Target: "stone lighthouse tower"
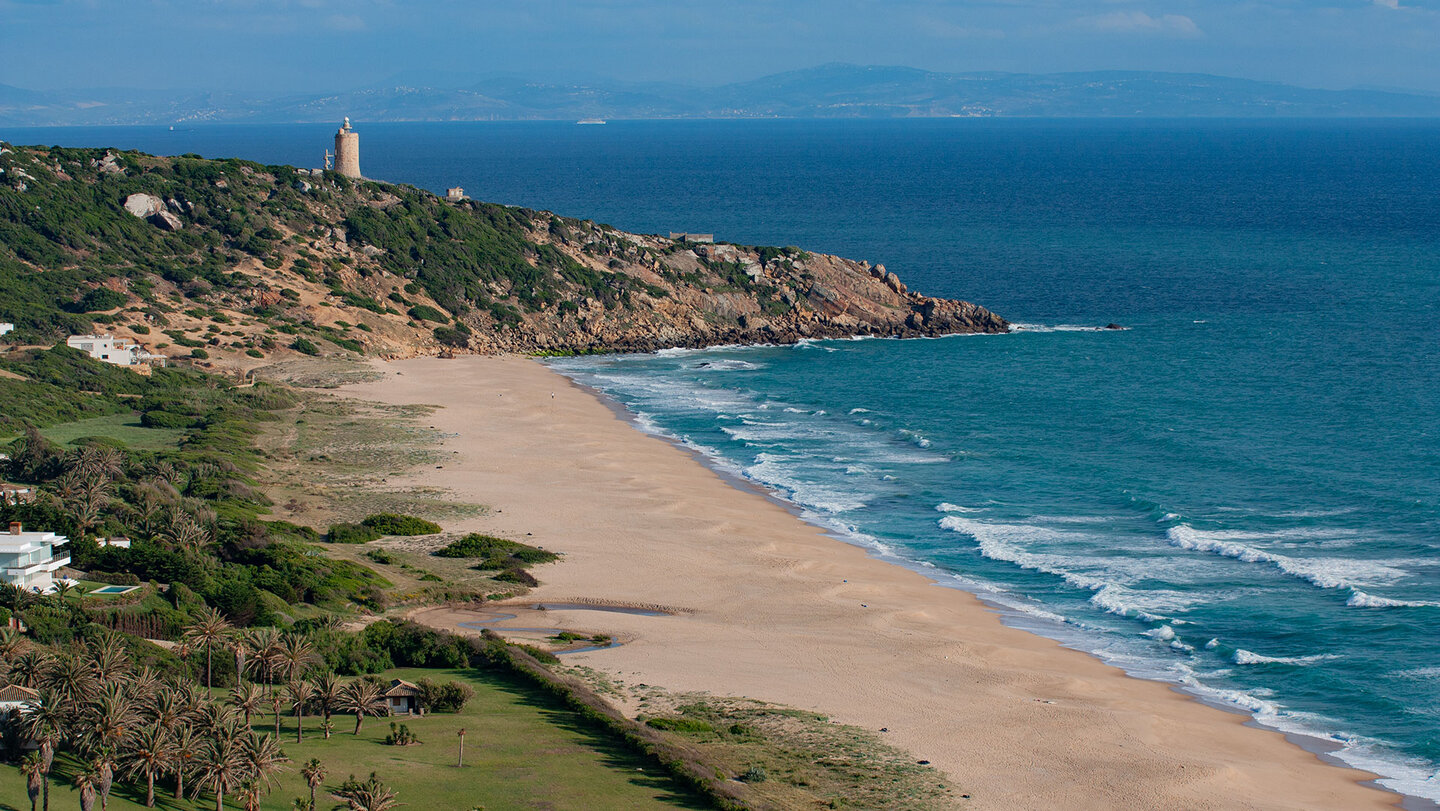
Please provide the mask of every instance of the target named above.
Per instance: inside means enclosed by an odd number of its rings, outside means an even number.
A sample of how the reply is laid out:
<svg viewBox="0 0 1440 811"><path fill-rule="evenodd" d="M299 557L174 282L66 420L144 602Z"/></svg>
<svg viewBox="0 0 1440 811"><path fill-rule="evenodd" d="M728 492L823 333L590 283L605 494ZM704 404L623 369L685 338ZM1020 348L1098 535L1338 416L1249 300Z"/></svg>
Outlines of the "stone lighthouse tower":
<svg viewBox="0 0 1440 811"><path fill-rule="evenodd" d="M359 166L359 135L350 127L350 119L346 117L342 126L335 135L335 170L344 176L357 179L362 177Z"/></svg>

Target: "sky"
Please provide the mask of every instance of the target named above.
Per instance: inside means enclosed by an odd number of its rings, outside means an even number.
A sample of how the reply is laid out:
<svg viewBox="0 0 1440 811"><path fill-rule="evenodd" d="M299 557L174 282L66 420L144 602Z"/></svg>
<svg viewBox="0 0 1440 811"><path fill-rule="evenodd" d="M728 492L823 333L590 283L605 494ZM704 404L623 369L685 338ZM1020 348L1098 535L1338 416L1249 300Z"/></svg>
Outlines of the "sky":
<svg viewBox="0 0 1440 811"><path fill-rule="evenodd" d="M258 0L0 0L0 84L40 90L106 87L188 91L331 92L394 83L463 86L471 80L501 74L551 81L611 80L715 85L833 62L908 66L946 72L993 71L1040 73L1111 69L1198 72L1332 89L1365 86L1440 92L1440 0L802 0Z"/></svg>

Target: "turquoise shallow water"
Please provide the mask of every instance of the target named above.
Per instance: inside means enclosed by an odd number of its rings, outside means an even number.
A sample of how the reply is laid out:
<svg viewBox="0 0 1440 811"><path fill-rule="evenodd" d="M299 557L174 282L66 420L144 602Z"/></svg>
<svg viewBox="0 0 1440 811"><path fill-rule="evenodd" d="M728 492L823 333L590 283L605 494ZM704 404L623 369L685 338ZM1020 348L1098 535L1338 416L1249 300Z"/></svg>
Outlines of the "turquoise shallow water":
<svg viewBox="0 0 1440 811"><path fill-rule="evenodd" d="M721 466L771 488L837 534L904 558L1011 609L1015 620L1107 657L1138 674L1173 680L1279 727L1331 737L1346 760L1386 775L1385 785L1421 797L1440 797L1440 347L1440 126L1429 122L741 122L362 126L362 165L370 175L593 218L635 231L697 230L749 244L792 244L884 262L917 289L981 302L1024 327L1014 334L913 341L869 340L554 361L554 367L624 402L645 428L681 439ZM0 138L314 163L330 127L228 127L175 132L135 129L0 132ZM1113 320L1130 328L1120 333L1084 329Z"/></svg>

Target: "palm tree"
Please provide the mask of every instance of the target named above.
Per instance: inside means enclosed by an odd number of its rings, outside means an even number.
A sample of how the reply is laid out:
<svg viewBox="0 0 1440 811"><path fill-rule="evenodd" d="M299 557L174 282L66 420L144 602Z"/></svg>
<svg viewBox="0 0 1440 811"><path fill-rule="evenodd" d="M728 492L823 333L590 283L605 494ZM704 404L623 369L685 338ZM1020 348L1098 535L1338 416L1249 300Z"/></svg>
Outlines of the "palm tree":
<svg viewBox="0 0 1440 811"><path fill-rule="evenodd" d="M32 811L37 811L37 803L42 790L42 786L45 779L39 755L33 752L23 757L20 772L26 779L26 788ZM314 791L312 786L312 797Z"/></svg>
<svg viewBox="0 0 1440 811"><path fill-rule="evenodd" d="M297 745L303 741L303 714L305 705L313 695L313 687L307 682L303 680L290 681L287 686L286 691L294 712L296 720L296 739Z"/></svg>
<svg viewBox="0 0 1440 811"><path fill-rule="evenodd" d="M183 639L190 642L204 645L206 652L206 689L213 688L212 669L213 647L224 640L230 631L232 626L217 609L206 607L194 622L184 630Z"/></svg>
<svg viewBox="0 0 1440 811"><path fill-rule="evenodd" d="M383 710L380 684L368 679L357 679L346 685L342 692L339 709L354 713L356 718L355 735L360 733L364 715L379 716Z"/></svg>
<svg viewBox="0 0 1440 811"><path fill-rule="evenodd" d="M280 645L280 634L275 628L252 628L244 632L243 638L248 654L253 657L247 663L257 680L270 682Z"/></svg>
<svg viewBox="0 0 1440 811"><path fill-rule="evenodd" d="M214 794L216 811L224 811L224 794L240 784L246 775L246 766L238 736L222 735L208 741L202 749L197 762L196 796L203 789L208 789Z"/></svg>
<svg viewBox="0 0 1440 811"><path fill-rule="evenodd" d="M269 694L270 704L274 715L275 731L275 738L278 740L280 736L280 713L282 702L281 694L278 688L272 687Z"/></svg>
<svg viewBox="0 0 1440 811"><path fill-rule="evenodd" d="M75 779L75 785L81 790L79 799L82 811L92 811L98 793L97 788L100 782L100 776L93 768L80 773Z"/></svg>
<svg viewBox="0 0 1440 811"><path fill-rule="evenodd" d="M44 675L44 683L53 689L56 699L68 710L76 709L83 705L95 688L95 679L88 663L73 655L62 655L54 659Z"/></svg>
<svg viewBox="0 0 1440 811"><path fill-rule="evenodd" d="M21 716L21 734L26 738L39 743L40 772L42 776L43 810L48 811L49 777L56 747L65 739L69 720L65 707L57 692L51 688L42 688L38 697Z"/></svg>
<svg viewBox="0 0 1440 811"><path fill-rule="evenodd" d="M457 760L457 768L463 767L464 740L465 742L466 729L462 727L457 732L459 743L459 752Z"/></svg>
<svg viewBox="0 0 1440 811"><path fill-rule="evenodd" d="M93 750L113 749L123 746L126 740L141 723L141 717L134 701L126 691L127 687L124 682L110 682L86 706L81 718L86 728L81 740L86 747Z"/></svg>
<svg viewBox="0 0 1440 811"><path fill-rule="evenodd" d="M189 716L189 709L182 693L168 686L160 688L154 692L152 700L148 708L148 715L155 725L167 733L172 732Z"/></svg>
<svg viewBox="0 0 1440 811"><path fill-rule="evenodd" d="M14 628L6 626L0 628L0 661L10 662L23 650L27 647L29 641Z"/></svg>
<svg viewBox="0 0 1440 811"><path fill-rule="evenodd" d="M199 759L198 738L191 727L184 726L172 732L171 739L175 754L169 770L175 777L174 799L181 799L184 794L184 784L186 776L193 772Z"/></svg>
<svg viewBox="0 0 1440 811"><path fill-rule="evenodd" d="M310 792L309 811L315 811L316 805L316 791L323 782L326 776L326 769L318 759L313 758L301 767L300 773L307 783ZM34 810L32 801L32 811Z"/></svg>
<svg viewBox="0 0 1440 811"><path fill-rule="evenodd" d="M49 666L49 657L44 651L34 648L23 651L16 655L10 663L9 679L14 683L33 689L39 686Z"/></svg>
<svg viewBox="0 0 1440 811"><path fill-rule="evenodd" d="M286 681L293 681L303 674L317 660L313 645L301 635L287 635L283 639L277 652L277 659Z"/></svg>
<svg viewBox="0 0 1440 811"><path fill-rule="evenodd" d="M256 781L267 791L273 784L274 776L286 768L285 764L289 762L277 740L268 735L257 735L252 732L244 739L243 752L243 761L247 776Z"/></svg>
<svg viewBox="0 0 1440 811"><path fill-rule="evenodd" d="M330 717L340 703L343 686L343 682L332 673L325 673L314 681L313 699L321 712L324 720L321 727L327 740L330 736Z"/></svg>
<svg viewBox="0 0 1440 811"><path fill-rule="evenodd" d="M121 636L116 632L108 630L100 633L91 644L90 649L92 670L97 679L103 683L112 683L129 675L131 666L129 653Z"/></svg>
<svg viewBox="0 0 1440 811"><path fill-rule="evenodd" d="M108 797L113 785L115 758L112 750L108 748L102 748L94 763L93 767L98 774L97 786L101 803L102 811L108 808Z"/></svg>
<svg viewBox="0 0 1440 811"><path fill-rule="evenodd" d="M88 478L96 478L110 481L123 475L125 458L121 452L114 448L99 446L87 446L73 452L68 462L69 468Z"/></svg>
<svg viewBox="0 0 1440 811"><path fill-rule="evenodd" d="M262 795L262 788L256 780L249 778L241 785L237 793L237 797L242 804L244 811L260 811Z"/></svg>
<svg viewBox="0 0 1440 811"><path fill-rule="evenodd" d="M403 804L397 802L397 795L379 780L373 771L366 781L357 781L352 777L343 784L340 789L333 793L332 797L342 802L349 811L387 811Z"/></svg>
<svg viewBox="0 0 1440 811"><path fill-rule="evenodd" d="M141 729L134 737L125 751L124 766L127 778L144 777L146 784L146 807L155 807L155 782L159 776L172 770L176 752L170 736L165 729L157 724L152 724Z"/></svg>
<svg viewBox="0 0 1440 811"><path fill-rule="evenodd" d="M153 697L161 684L160 676L149 666L143 666L140 670L132 673L127 679L132 695L138 697L143 704L148 704L144 697Z"/></svg>
<svg viewBox="0 0 1440 811"><path fill-rule="evenodd" d="M262 711L266 700L265 691L258 685L251 683L243 683L238 685L230 691L229 698L231 706L243 712L244 725L248 728L251 724L251 715Z"/></svg>

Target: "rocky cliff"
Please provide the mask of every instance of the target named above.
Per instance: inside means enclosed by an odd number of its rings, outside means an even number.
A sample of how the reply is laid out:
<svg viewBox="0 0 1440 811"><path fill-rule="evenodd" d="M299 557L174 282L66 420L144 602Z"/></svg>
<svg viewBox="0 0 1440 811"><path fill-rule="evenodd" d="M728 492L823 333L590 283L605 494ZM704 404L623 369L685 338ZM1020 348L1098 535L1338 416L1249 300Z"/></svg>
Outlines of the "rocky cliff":
<svg viewBox="0 0 1440 811"><path fill-rule="evenodd" d="M624 351L861 335L916 336L1008 330L1007 322L977 305L916 294L883 266L788 248L710 244L628 233L588 221L468 200L448 201L413 187L347 179L334 173L185 156L170 158L108 151L0 146L0 320L18 324L12 339L42 342L91 328L134 338L168 355L233 366L255 365L276 354L354 352L390 357L447 352L563 352Z"/></svg>

